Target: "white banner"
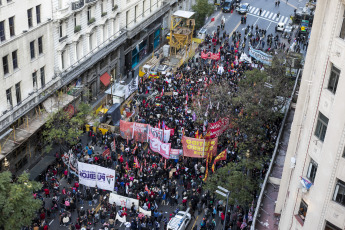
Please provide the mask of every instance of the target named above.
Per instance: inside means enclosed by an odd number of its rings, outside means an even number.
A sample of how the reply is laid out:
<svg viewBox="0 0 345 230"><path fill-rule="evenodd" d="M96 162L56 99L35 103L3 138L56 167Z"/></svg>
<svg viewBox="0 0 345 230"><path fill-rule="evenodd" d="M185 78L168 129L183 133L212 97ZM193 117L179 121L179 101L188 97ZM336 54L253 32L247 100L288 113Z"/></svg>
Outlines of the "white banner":
<svg viewBox="0 0 345 230"><path fill-rule="evenodd" d="M111 204L115 203L118 206L124 207L124 206L130 209L132 205L132 203L134 203L135 209L138 210L139 204L139 200L127 197L122 196L114 193L110 193L109 199L109 203Z"/></svg>
<svg viewBox="0 0 345 230"><path fill-rule="evenodd" d="M120 215L117 213L115 220L115 221L118 220L122 223L125 223L126 221L126 217L124 214L121 218Z"/></svg>
<svg viewBox="0 0 345 230"><path fill-rule="evenodd" d="M164 130L164 142L167 143L169 142L170 138L170 132L172 131L168 130Z"/></svg>
<svg viewBox="0 0 345 230"><path fill-rule="evenodd" d="M95 165L79 162L78 163L78 164L79 183L90 187L96 187L96 186L101 189L112 191L114 190L115 178L115 170L110 169Z"/></svg>
<svg viewBox="0 0 345 230"><path fill-rule="evenodd" d="M150 218L151 214L151 211L147 211L142 208L139 206L139 213L143 213L145 216L149 216Z"/></svg>

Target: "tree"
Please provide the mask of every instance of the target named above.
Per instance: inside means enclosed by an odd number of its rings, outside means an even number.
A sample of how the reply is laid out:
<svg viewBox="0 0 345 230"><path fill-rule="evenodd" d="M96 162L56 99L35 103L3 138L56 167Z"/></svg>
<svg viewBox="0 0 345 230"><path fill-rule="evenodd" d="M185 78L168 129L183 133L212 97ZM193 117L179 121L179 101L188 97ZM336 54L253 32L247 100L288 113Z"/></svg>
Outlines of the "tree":
<svg viewBox="0 0 345 230"><path fill-rule="evenodd" d="M214 7L213 5L208 3L208 0L196 0L196 4L192 6L192 9L196 12L195 16L196 26L197 29L202 27L203 26L205 22L205 18L211 15L214 11Z"/></svg>
<svg viewBox="0 0 345 230"><path fill-rule="evenodd" d="M46 144L44 152L50 152L54 144L59 144L60 148L68 147L68 145L74 145L78 143L78 138L83 132L83 127L87 122L88 115L92 117L92 110L89 104L81 102L76 109L76 113L72 116L67 112L62 109L59 110L55 113L51 115L45 125L45 129L43 133L44 140Z"/></svg>
<svg viewBox="0 0 345 230"><path fill-rule="evenodd" d="M258 178L258 175L249 175L246 169L251 168L258 170L262 168L262 165L260 161L253 161L245 158L240 161L236 163L234 162L230 162L225 166L219 169L207 179L204 188L210 191L215 191L218 185L224 187L230 191L229 200L229 204L237 204L245 207L249 205L254 199L256 190L259 190L259 182L262 180ZM219 196L220 199L224 199L224 197Z"/></svg>
<svg viewBox="0 0 345 230"><path fill-rule="evenodd" d="M29 174L25 173L20 176L14 181L12 181L12 176L10 172L6 171L1 173L0 174L0 225L6 230L19 229L23 226L30 225L38 210L41 207L42 201L38 199L33 199L33 192L41 189L42 185L40 183L33 181L29 181Z"/></svg>

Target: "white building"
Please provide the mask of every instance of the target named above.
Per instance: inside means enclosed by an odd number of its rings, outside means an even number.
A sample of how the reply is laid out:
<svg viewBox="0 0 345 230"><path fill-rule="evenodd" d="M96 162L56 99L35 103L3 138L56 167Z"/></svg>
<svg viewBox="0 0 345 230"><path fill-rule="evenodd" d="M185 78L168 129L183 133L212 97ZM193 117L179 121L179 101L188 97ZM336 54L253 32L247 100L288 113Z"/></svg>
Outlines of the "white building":
<svg viewBox="0 0 345 230"><path fill-rule="evenodd" d="M345 145L345 106L344 102L345 96L345 72L345 0L324 0L317 1L317 5L305 64L293 123L277 202L274 211L280 215L279 229L315 229L338 230L345 228L345 157L344 153ZM309 190L302 185L301 178L307 179L313 183ZM295 167L290 164L296 159Z"/></svg>
<svg viewBox="0 0 345 230"><path fill-rule="evenodd" d="M73 106L82 100L92 103L95 108L104 103L106 99L104 92L109 87L111 75L116 82L120 80L129 81L137 70L140 64L162 45L169 30L171 12L178 10L190 10L194 0L48 0L0 0L0 52L2 60L0 98L0 172L1 162L5 157L12 163L10 167L13 172L17 172L36 161L34 156L41 151L41 129L50 113L58 106L74 110Z"/></svg>
<svg viewBox="0 0 345 230"><path fill-rule="evenodd" d="M8 0L0 0L0 56L1 60L0 77L0 133L6 133L9 129L17 127L29 119L34 112L34 108L40 101L40 95L52 82L54 63L52 52L53 48L52 31L52 10L50 4L46 4L46 0L32 0L28 1ZM26 156L16 154L10 159L13 164L13 168L18 168L27 162ZM8 149L1 148L0 160L2 160L8 152ZM9 145L19 147L14 140L10 138L7 142ZM2 139L1 144L6 141Z"/></svg>

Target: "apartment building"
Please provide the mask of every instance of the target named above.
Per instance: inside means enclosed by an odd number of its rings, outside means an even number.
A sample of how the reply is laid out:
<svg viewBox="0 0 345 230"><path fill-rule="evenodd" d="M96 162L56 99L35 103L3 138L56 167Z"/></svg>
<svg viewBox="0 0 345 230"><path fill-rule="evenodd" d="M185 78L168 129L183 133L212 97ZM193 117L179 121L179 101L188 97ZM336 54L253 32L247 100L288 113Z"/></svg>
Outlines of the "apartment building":
<svg viewBox="0 0 345 230"><path fill-rule="evenodd" d="M35 112L35 107L41 99L40 98L43 91L52 84L54 65L54 61L52 53L53 48L52 29L52 12L51 5L42 0L19 1L17 0L0 0L0 61L1 65L0 72L0 121L1 145L0 162L11 151L15 150L21 140L15 138L7 138L8 134L12 131L30 120ZM15 152L9 159L13 164L12 166L14 170L20 168L28 162L28 158L26 154L22 156L19 152ZM6 140L7 148L2 145Z"/></svg>
<svg viewBox="0 0 345 230"><path fill-rule="evenodd" d="M314 20L308 49L294 118L281 182L275 209L275 213L280 215L279 229L312 229L339 230L345 228L345 118L345 106L344 102L345 96L345 61L345 0L324 0L317 2Z"/></svg>
<svg viewBox="0 0 345 230"><path fill-rule="evenodd" d="M36 162L37 155L41 153L41 149L43 145L41 138L41 130L49 115L57 109L62 108L73 112L76 105L82 100L91 103L94 107L102 104L106 99L105 91L110 87L111 76L116 83L120 81L126 83L131 80L140 64L162 45L169 30L171 12L178 10L190 10L195 0L61 0L32 0L28 1L10 0L0 0L0 44L2 63L0 75L3 82L1 91L0 118L0 171L5 156L10 163L11 172L19 173L26 167Z"/></svg>

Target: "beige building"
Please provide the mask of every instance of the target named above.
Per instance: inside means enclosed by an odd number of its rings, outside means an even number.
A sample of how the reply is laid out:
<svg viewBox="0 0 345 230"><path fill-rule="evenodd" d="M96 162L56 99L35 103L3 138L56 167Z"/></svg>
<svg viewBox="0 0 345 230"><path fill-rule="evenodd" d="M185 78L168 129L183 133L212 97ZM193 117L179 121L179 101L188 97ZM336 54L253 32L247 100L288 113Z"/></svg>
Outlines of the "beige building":
<svg viewBox="0 0 345 230"><path fill-rule="evenodd" d="M290 138L278 197L274 213L280 214L279 229L301 229L314 230L318 229L335 230L345 229L345 157L344 153L345 143L345 89L345 37L345 0L319 0L317 4L310 40L301 82L295 115L292 125ZM306 179L313 183L309 189L301 183L301 179Z"/></svg>

